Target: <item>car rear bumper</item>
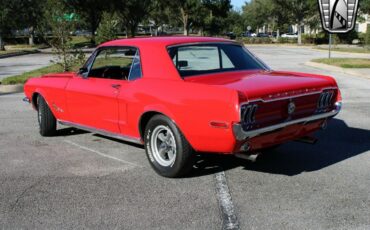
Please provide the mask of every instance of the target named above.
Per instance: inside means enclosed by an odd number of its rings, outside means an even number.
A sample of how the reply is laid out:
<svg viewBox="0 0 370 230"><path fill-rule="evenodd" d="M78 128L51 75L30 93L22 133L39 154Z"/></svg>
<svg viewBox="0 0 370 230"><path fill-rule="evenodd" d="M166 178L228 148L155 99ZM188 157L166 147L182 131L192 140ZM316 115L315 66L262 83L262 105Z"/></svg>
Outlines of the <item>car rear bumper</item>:
<svg viewBox="0 0 370 230"><path fill-rule="evenodd" d="M329 119L337 115L340 112L342 105L341 101L336 103L336 108L333 110L329 112L315 115L295 120L289 121L282 123L266 127L259 129L247 131L244 131L241 123L237 123L233 125L233 132L236 139L236 140L240 142L272 132L291 126L299 124L303 124L304 125L312 122Z"/></svg>

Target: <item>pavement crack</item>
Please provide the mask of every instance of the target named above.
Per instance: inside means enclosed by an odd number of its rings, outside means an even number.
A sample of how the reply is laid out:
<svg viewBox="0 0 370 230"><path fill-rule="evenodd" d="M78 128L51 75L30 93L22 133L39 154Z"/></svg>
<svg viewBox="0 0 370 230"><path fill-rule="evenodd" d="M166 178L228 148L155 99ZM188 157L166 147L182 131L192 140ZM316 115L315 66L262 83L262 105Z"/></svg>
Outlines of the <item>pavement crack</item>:
<svg viewBox="0 0 370 230"><path fill-rule="evenodd" d="M17 206L20 200L31 190L37 186L42 183L42 180L38 180L38 181L25 188L20 194L20 195L17 196L15 202L14 201L11 205L10 203L10 210L13 211L14 211L14 210Z"/></svg>

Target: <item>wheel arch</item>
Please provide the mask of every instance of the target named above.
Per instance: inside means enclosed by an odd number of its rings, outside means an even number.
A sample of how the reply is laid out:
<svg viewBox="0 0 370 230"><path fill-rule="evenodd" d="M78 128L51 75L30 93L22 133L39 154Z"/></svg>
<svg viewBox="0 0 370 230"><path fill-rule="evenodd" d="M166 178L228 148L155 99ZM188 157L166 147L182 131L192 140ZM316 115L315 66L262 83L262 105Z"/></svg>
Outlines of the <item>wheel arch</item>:
<svg viewBox="0 0 370 230"><path fill-rule="evenodd" d="M150 119L156 115L162 115L167 117L172 120L170 117L162 112L160 112L155 110L151 110L143 113L140 117L138 126L139 130L140 137L143 141L144 139L144 135L146 126L150 120Z"/></svg>

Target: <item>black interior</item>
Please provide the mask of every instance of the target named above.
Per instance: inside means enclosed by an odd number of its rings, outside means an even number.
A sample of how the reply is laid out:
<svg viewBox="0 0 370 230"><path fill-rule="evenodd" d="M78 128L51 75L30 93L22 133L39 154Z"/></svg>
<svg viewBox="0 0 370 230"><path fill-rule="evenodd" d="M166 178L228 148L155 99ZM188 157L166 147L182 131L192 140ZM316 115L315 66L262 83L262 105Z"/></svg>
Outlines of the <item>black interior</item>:
<svg viewBox="0 0 370 230"><path fill-rule="evenodd" d="M91 69L89 73L89 77L112 79L119 80L128 80L130 69L129 67L111 66L108 66L99 68L93 69Z"/></svg>

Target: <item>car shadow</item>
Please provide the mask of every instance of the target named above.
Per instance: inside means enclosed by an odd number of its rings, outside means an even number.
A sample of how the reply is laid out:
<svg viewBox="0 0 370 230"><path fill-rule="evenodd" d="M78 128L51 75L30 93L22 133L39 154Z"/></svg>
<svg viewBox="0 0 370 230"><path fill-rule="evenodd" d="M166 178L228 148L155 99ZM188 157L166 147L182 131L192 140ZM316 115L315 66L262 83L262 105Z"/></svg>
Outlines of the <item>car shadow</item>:
<svg viewBox="0 0 370 230"><path fill-rule="evenodd" d="M209 155L203 155L197 156L197 160L195 168L189 177L195 177L217 173L222 170L226 171L234 168L241 167L245 170L254 171L291 176L297 175L303 172L310 172L317 171L361 154L370 150L370 130L348 127L344 121L336 119L330 121L328 129L324 131L319 131L314 135L320 140L314 145L309 145L298 142L290 142L276 149L265 152L258 157L256 162L252 162L231 156Z"/></svg>
<svg viewBox="0 0 370 230"><path fill-rule="evenodd" d="M56 134L55 136L63 137L64 136L69 136L80 135L90 133L88 132L80 129L69 127L71 128L66 128L58 129Z"/></svg>

